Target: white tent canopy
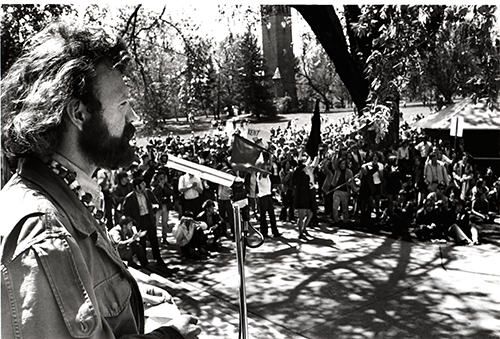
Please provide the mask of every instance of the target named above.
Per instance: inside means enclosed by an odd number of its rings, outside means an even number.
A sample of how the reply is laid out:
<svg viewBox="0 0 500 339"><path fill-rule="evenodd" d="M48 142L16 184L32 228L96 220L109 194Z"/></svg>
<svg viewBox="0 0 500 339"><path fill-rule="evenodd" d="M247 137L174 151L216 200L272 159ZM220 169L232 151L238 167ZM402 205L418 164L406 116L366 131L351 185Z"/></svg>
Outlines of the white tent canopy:
<svg viewBox="0 0 500 339"><path fill-rule="evenodd" d="M423 129L442 130L446 130L450 129L451 119L455 117L463 118L464 122L464 130L500 130L500 106L497 101L490 110L485 99L481 99L476 102L470 98L466 98L445 108L435 113L429 115L416 122L415 126Z"/></svg>

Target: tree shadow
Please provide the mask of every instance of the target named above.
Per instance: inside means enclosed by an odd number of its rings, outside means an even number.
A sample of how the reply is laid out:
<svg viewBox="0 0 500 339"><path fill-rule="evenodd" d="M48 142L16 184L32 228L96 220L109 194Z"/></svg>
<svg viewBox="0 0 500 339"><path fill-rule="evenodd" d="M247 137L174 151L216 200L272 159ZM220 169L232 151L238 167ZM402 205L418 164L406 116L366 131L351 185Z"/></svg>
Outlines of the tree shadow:
<svg viewBox="0 0 500 339"><path fill-rule="evenodd" d="M473 283L468 291L455 286L453 273L466 274L475 272L445 270L461 261L463 255L457 247L408 242L345 229L322 232L324 237L317 236L309 242L300 242L294 239L271 239L266 248L248 249L245 265L249 322L260 338L276 338L276 332L293 334L297 337L314 338L445 338L450 337L497 338L497 334L487 326L471 326L481 322L483 318L500 319L500 311L487 291L476 289ZM175 283L190 285L193 289L178 288L175 293L181 300L182 310L198 316L207 338L226 338L238 328L239 278L233 242L225 241L224 245L232 250L205 261L187 260L174 250L167 254L168 264L181 267L181 271L168 278ZM484 277L474 274L473 279L498 279L497 275ZM291 224L282 227L293 230ZM474 303L485 304L482 309ZM344 243L339 247L336 241Z"/></svg>

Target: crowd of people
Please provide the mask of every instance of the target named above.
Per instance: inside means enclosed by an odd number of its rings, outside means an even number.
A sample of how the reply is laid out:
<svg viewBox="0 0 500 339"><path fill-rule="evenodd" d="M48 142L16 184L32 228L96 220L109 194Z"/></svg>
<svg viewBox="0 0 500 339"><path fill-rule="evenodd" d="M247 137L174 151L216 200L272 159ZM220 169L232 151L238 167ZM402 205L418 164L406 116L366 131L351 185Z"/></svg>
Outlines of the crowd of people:
<svg viewBox="0 0 500 339"><path fill-rule="evenodd" d="M123 214L131 216L123 207L124 198L135 190L137 179L152 193L151 199L157 207L152 214L154 223L151 233L156 234L157 227L162 230L163 243L167 243L167 235L180 225L194 225L182 240L182 253L189 258L200 259L219 247L218 241L223 237L234 239L234 222L230 188L203 180L193 174L186 174L167 167L168 154L244 177L251 214L264 237L269 237L269 223L273 237L280 237L276 219L296 224L299 239L308 240L308 229L318 226L318 213L324 214L329 226L341 226L355 223L373 231L388 230L399 236L414 236L423 241L427 240L440 241L453 240L458 244L477 244L479 240L477 224L494 222L500 212L500 181L490 168L483 173L473 166L473 158L466 150L462 139L455 151L448 141L433 140L417 130L402 129L400 144L382 151L372 150L357 137L332 135L331 131L343 129L338 126L323 126L322 142L317 156L312 158L304 151L309 132L305 128L289 129L271 129L270 135L265 156L265 171L235 172L230 165L231 136L221 132L220 128L213 133L183 137L171 133L164 137L152 137L147 145L137 148L137 160L129 167L114 171L101 172L98 177L107 197L108 228L112 228ZM204 205L209 205L216 222L199 221L208 212ZM169 220L173 210L179 217ZM153 238L152 249L156 252L156 244ZM211 234L214 240L207 245ZM240 132L237 127L230 130Z"/></svg>

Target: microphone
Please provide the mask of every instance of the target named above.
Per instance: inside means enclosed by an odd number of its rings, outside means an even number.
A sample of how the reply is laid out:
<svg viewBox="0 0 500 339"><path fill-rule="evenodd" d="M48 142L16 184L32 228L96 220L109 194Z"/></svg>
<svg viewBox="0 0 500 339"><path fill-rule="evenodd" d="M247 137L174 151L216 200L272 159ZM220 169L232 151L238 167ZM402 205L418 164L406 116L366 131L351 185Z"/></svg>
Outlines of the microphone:
<svg viewBox="0 0 500 339"><path fill-rule="evenodd" d="M168 154L167 156L168 158L166 165L167 167L187 173L195 175L202 179L206 180L228 187L232 186L236 178L234 175L221 171L215 169L207 166L196 163Z"/></svg>

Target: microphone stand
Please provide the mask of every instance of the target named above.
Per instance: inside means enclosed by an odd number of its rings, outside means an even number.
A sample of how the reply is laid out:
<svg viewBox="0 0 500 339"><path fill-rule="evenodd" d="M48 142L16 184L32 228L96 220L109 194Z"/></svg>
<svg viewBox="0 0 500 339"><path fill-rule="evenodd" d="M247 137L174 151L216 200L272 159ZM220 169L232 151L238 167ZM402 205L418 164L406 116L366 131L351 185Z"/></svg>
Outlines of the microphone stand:
<svg viewBox="0 0 500 339"><path fill-rule="evenodd" d="M239 284L239 301L240 311L239 334L239 338L244 339L249 338L248 332L247 315L246 290L245 283L244 257L245 253L245 236L242 229L242 226L240 206L236 203L232 206L234 206L235 234L236 250L236 254L238 266L238 271L240 279Z"/></svg>
<svg viewBox="0 0 500 339"><path fill-rule="evenodd" d="M232 188L233 194L232 198L233 204L235 227L236 257L237 255L238 269L240 278L239 291L240 317L240 322L239 335L240 339L249 339L248 333L247 310L245 280L244 263L246 246L253 248L261 246L264 242L264 238L262 234L249 223L249 212L248 201L243 181L239 178L227 173L174 156L169 154L166 166L176 170L196 175L203 179L225 186ZM247 238L248 234L248 226L250 226L260 239L257 243L253 244L248 242Z"/></svg>
<svg viewBox="0 0 500 339"><path fill-rule="evenodd" d="M246 246L253 248L261 246L264 242L264 238L261 233L254 228L249 222L250 217L249 214L248 200L246 196L246 191L243 182L235 180L232 186L233 192L233 204L235 227L236 257L237 255L238 270L240 278L239 287L239 303L240 307L239 338L242 339L249 339L248 328L248 323L245 280L245 272L244 268L245 260L245 254ZM248 238L248 225L256 232L260 239L257 243L253 244L249 243Z"/></svg>

